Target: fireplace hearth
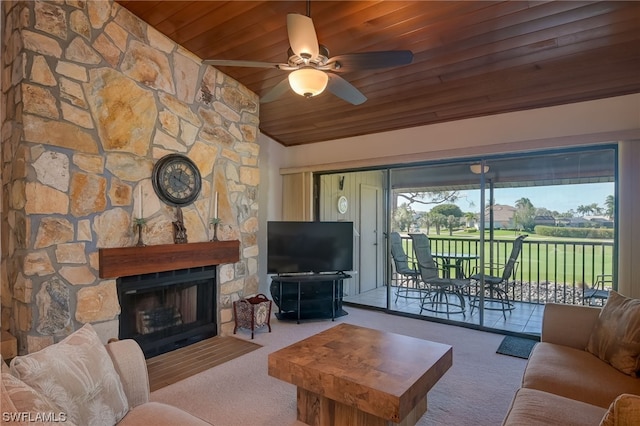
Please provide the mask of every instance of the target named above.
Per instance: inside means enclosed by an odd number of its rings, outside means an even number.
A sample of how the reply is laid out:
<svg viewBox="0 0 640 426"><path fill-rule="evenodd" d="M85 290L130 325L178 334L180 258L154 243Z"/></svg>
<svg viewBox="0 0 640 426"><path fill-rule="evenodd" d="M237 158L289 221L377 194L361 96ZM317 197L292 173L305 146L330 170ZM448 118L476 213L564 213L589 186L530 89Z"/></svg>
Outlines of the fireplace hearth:
<svg viewBox="0 0 640 426"><path fill-rule="evenodd" d="M217 335L216 312L216 265L210 265L176 270L120 277L117 281L118 296L121 308L119 331L119 339L132 338L138 342L147 358L198 342L199 341Z"/></svg>

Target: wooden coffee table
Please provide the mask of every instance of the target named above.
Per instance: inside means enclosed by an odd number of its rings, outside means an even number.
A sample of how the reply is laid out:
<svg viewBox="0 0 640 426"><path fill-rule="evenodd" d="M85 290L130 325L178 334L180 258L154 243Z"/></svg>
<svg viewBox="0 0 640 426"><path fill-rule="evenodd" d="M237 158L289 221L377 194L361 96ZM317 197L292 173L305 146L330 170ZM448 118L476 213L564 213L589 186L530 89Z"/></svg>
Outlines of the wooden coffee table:
<svg viewBox="0 0 640 426"><path fill-rule="evenodd" d="M452 365L452 346L349 324L341 324L270 354L268 360L268 373L272 376L297 386L297 420L312 425L365 425L369 426L394 424L413 425L427 411L427 393Z"/></svg>

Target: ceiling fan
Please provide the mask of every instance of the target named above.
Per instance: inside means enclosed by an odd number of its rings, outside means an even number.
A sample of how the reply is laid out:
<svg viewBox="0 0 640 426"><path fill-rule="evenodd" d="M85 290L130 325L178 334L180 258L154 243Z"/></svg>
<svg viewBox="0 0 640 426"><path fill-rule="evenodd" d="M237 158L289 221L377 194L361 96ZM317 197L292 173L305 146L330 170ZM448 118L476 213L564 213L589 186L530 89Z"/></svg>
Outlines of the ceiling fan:
<svg viewBox="0 0 640 426"><path fill-rule="evenodd" d="M408 50L380 51L347 54L330 57L327 48L318 42L313 22L310 16L310 7L308 2L307 7L307 15L292 13L287 15L287 29L290 46L288 53L288 60L286 64L255 61L235 60L218 60L214 59L204 60L203 63L215 66L232 66L262 68L273 68L285 71L290 71L289 75L261 97L260 102L265 103L276 100L290 88L300 95L310 98L321 93L326 89L336 96L354 105L362 104L368 99L355 87L336 73L340 72L375 69L405 65L411 63L413 59L413 53Z"/></svg>

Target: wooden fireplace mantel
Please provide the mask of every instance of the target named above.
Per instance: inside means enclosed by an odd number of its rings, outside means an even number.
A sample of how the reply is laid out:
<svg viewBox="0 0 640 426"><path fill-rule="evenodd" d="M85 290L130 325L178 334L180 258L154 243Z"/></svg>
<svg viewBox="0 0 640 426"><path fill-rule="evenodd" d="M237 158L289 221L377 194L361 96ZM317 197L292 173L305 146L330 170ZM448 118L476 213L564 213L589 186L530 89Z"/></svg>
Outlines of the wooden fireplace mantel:
<svg viewBox="0 0 640 426"><path fill-rule="evenodd" d="M196 267L239 262L239 240L231 241L218 241L177 244L171 244L136 247L104 248L99 249L99 278L115 278L157 272L161 272Z"/></svg>

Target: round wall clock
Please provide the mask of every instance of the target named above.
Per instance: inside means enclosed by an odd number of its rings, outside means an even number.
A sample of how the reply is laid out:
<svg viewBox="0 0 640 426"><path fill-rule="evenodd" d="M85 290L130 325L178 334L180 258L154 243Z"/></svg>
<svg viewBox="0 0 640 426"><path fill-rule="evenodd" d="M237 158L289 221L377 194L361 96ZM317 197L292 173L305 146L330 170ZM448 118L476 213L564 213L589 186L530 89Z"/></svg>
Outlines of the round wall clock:
<svg viewBox="0 0 640 426"><path fill-rule="evenodd" d="M337 205L337 208L340 214L344 214L347 212L348 208L348 201L345 195L339 197Z"/></svg>
<svg viewBox="0 0 640 426"><path fill-rule="evenodd" d="M170 154L161 158L154 166L152 176L152 182L154 190L160 199L167 204L175 206L183 206L192 203L199 195L201 188L201 176L197 167L193 161L184 155L178 154Z"/></svg>

